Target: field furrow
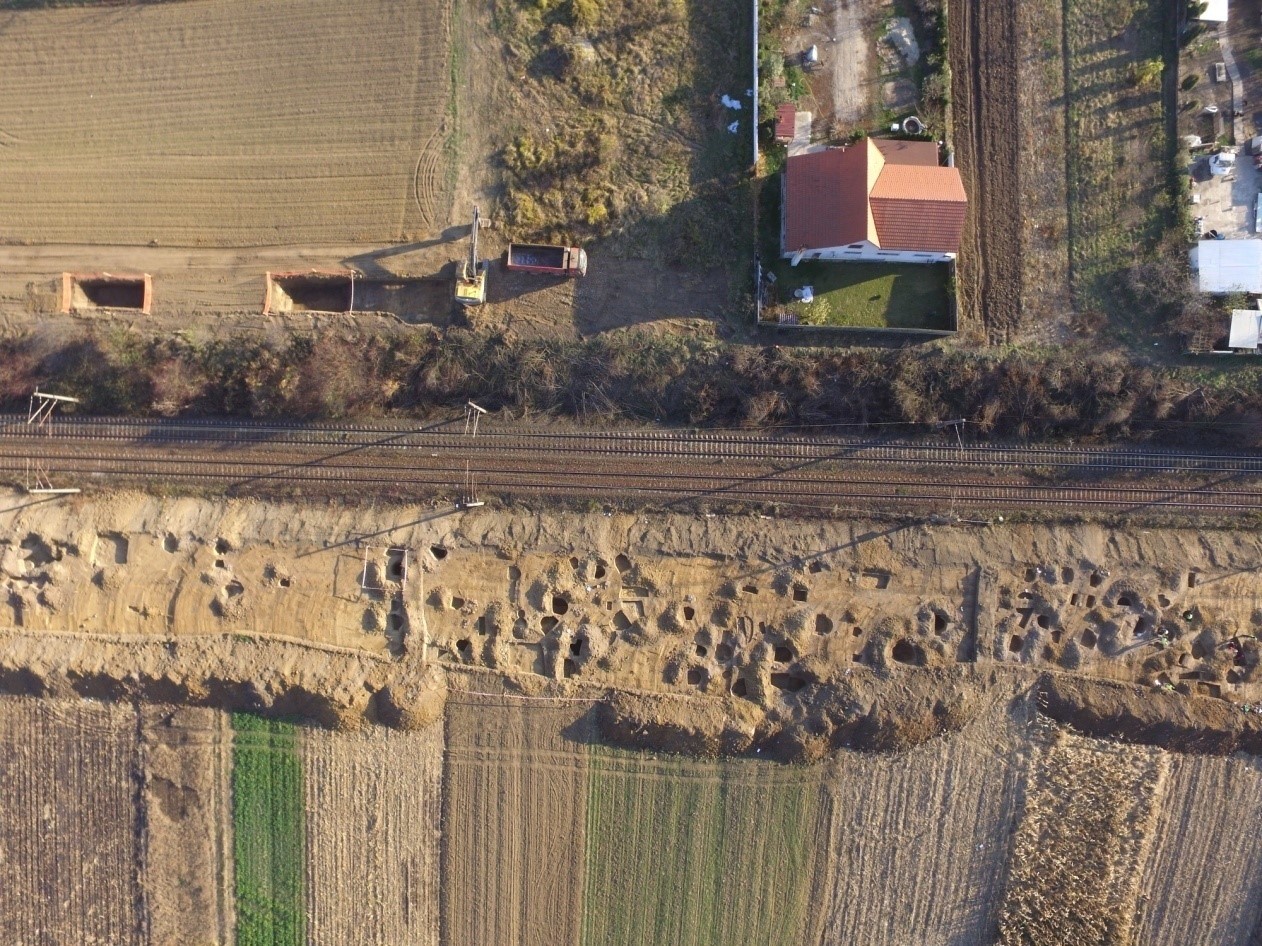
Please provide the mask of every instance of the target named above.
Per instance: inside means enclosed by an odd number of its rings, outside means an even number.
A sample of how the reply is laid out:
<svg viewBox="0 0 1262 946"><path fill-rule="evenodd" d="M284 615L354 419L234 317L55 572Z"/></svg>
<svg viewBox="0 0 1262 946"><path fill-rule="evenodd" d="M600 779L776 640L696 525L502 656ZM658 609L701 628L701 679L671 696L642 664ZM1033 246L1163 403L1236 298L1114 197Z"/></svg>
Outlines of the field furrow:
<svg viewBox="0 0 1262 946"><path fill-rule="evenodd" d="M588 853L583 938L584 944L670 943L691 946L801 941L804 932L817 833L818 772L789 770L775 764L749 761L710 763L676 757L656 757L592 748L587 819Z"/></svg>
<svg viewBox="0 0 1262 946"><path fill-rule="evenodd" d="M8 14L0 44L0 123L7 144L0 153L0 204L8 208L0 237L15 241L237 245L401 239L417 157L441 123L450 96L449 31L444 0L375 0L346 4L323 0L226 0L214 3L186 2L27 10ZM446 220L445 194L434 192L424 219Z"/></svg>
<svg viewBox="0 0 1262 946"><path fill-rule="evenodd" d="M20 946L67 943L118 946L144 943L145 907L138 881L141 857L135 775L137 767L137 717L133 707L82 701L62 703L35 699L0 697L0 824L3 834L0 861L0 942Z"/></svg>
<svg viewBox="0 0 1262 946"><path fill-rule="evenodd" d="M331 946L371 943L437 946L439 939L439 860L443 727L435 724L419 732L401 732L379 728L359 733L339 733L315 729L304 731L301 742L306 815L308 934L311 942Z"/></svg>
<svg viewBox="0 0 1262 946"><path fill-rule="evenodd" d="M1262 918L1262 847L1257 842L1256 826L1262 819L1262 760L1245 757L1221 758L1184 755L1173 758L1162 807L1153 832L1153 846L1139 879L1140 901L1133 942L1147 946L1180 946L1191 943L1246 943Z"/></svg>
<svg viewBox="0 0 1262 946"><path fill-rule="evenodd" d="M582 906L588 764L581 746L568 735L587 707L557 709L463 696L449 701L443 805L444 843L442 904L445 942L465 946L494 946L578 943Z"/></svg>
<svg viewBox="0 0 1262 946"><path fill-rule="evenodd" d="M815 882L823 926L822 942L897 946L913 942L949 942L962 946L992 946L999 901L1026 764L1021 723L1013 718L1007 705L998 705L957 735L927 744L901 756L878 756L844 753L830 763L825 783L826 855L821 854Z"/></svg>

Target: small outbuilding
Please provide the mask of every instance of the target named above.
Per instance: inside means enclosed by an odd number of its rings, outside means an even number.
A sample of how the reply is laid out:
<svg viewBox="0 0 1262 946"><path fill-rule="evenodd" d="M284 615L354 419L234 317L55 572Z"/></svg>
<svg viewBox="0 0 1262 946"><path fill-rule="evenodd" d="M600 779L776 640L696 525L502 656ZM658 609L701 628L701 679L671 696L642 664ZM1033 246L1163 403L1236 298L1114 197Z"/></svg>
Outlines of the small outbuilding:
<svg viewBox="0 0 1262 946"><path fill-rule="evenodd" d="M1262 312L1257 309L1251 310L1233 310L1231 316L1230 330L1228 344L1229 349L1256 353L1262 340Z"/></svg>
<svg viewBox="0 0 1262 946"><path fill-rule="evenodd" d="M1197 272L1198 287L1201 292L1222 295L1237 292L1262 294L1262 239L1230 239L1226 240L1201 240L1190 251L1190 266Z"/></svg>
<svg viewBox="0 0 1262 946"><path fill-rule="evenodd" d="M795 137L796 117L797 112L795 103L786 103L779 106L776 113L775 134L776 142L787 143Z"/></svg>
<svg viewBox="0 0 1262 946"><path fill-rule="evenodd" d="M1206 9L1197 19L1203 22L1224 23L1228 21L1228 0L1206 0Z"/></svg>

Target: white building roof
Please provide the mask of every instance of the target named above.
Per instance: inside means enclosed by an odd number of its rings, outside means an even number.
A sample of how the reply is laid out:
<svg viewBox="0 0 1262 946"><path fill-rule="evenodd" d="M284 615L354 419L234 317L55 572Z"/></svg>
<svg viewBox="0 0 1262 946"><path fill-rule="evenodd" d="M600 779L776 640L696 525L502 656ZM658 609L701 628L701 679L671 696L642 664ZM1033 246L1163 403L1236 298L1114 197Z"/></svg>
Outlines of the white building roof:
<svg viewBox="0 0 1262 946"><path fill-rule="evenodd" d="M1232 310L1228 348L1256 350L1262 337L1262 310Z"/></svg>
<svg viewBox="0 0 1262 946"><path fill-rule="evenodd" d="M1235 292L1262 294L1262 240L1256 239L1223 240L1201 240L1192 248L1190 256L1191 266L1198 272L1198 283L1200 291L1213 294L1225 294Z"/></svg>
<svg viewBox="0 0 1262 946"><path fill-rule="evenodd" d="M1206 10L1198 19L1202 21L1215 22L1221 23L1228 21L1228 0L1207 0L1207 6Z"/></svg>

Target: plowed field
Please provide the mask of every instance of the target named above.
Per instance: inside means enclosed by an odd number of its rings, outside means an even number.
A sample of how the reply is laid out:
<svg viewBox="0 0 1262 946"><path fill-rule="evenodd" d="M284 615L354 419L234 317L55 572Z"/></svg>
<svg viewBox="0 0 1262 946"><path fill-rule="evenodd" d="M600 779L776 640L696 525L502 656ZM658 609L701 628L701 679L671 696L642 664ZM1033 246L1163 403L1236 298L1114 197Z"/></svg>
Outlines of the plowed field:
<svg viewBox="0 0 1262 946"><path fill-rule="evenodd" d="M559 709L462 695L448 702L446 768L444 782L444 853L442 895L445 941L454 944L578 944L582 906L587 790L587 758L583 746L564 735L588 708L582 703Z"/></svg>
<svg viewBox="0 0 1262 946"><path fill-rule="evenodd" d="M826 942L895 946L913 942L948 942L963 946L990 946L993 941L1010 836L1019 814L1018 801L1028 765L1023 722L1000 704L959 734L895 757L844 753L831 763L824 798L826 828L815 882Z"/></svg>
<svg viewBox="0 0 1262 946"><path fill-rule="evenodd" d="M1152 251L1169 221L1169 196L1165 191L1169 154L1160 68L1171 49L1170 5L1157 0L966 0L951 5L949 22L953 80L954 144L971 203L959 260L961 326L984 332L994 341L1063 341L1072 333L1096 332L1108 320L1125 330L1127 315L1119 309L1120 283L1130 266ZM1155 66L1156 79L1138 78Z"/></svg>
<svg viewBox="0 0 1262 946"><path fill-rule="evenodd" d="M440 161L450 89L448 3L443 0L221 0L217 2L170 2L7 12L0 40L0 206L6 207L0 238L8 241L118 244L241 245L396 240L446 224L448 180Z"/></svg>
<svg viewBox="0 0 1262 946"><path fill-rule="evenodd" d="M1004 333L1018 322L1021 302L1021 217L1018 137L1019 101L1015 25L1017 5L1008 0L967 0L952 5L949 21L953 74L955 137L959 165L969 197L969 209L958 265L962 328L967 318L993 333Z"/></svg>
<svg viewBox="0 0 1262 946"><path fill-rule="evenodd" d="M313 729L303 731L301 752L306 810L308 931L311 942L336 946L371 943L435 946L439 941L439 852L443 732L439 724L414 733L375 729L360 733L337 733Z"/></svg>
<svg viewBox="0 0 1262 946"><path fill-rule="evenodd" d="M751 759L721 761L623 751L600 745L589 705L452 692L446 722L421 731L342 733L239 718L235 746L220 711L0 697L0 825L0 936L6 944L326 943L331 944L687 944L951 943L955 945L1256 943L1262 930L1262 859L1252 827L1262 814L1262 766L1256 758L1188 756L1080 737L1036 714L1030 699L1001 686L980 716L961 731L900 754L843 752L815 766L788 766ZM234 886L243 897L241 914L232 916Z"/></svg>
<svg viewBox="0 0 1262 946"><path fill-rule="evenodd" d="M1179 946L1190 943L1248 943L1262 913L1262 848L1252 827L1262 821L1262 759L1244 757L1224 758L1180 756L1172 760L1166 782L1165 800L1153 831L1152 848L1139 879L1141 908L1135 926L1134 942L1154 946Z"/></svg>
<svg viewBox="0 0 1262 946"><path fill-rule="evenodd" d="M0 865L0 941L10 944L136 944L145 943L145 904L140 885L141 835L135 774L138 758L136 711L132 707L83 702L62 704L31 699L0 699Z"/></svg>

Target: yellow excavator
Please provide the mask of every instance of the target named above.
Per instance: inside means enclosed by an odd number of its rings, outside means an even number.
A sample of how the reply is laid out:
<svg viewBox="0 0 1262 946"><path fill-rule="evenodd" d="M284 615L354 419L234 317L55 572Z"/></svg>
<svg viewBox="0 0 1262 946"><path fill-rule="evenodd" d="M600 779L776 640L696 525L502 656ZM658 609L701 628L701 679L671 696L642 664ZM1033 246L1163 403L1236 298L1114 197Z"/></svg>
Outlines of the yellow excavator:
<svg viewBox="0 0 1262 946"><path fill-rule="evenodd" d="M456 280L455 295L457 302L467 306L480 305L485 302L486 294L487 262L479 259L478 250L478 240L480 224L480 215L479 208L474 206L471 230L469 255L463 262L461 271Z"/></svg>

